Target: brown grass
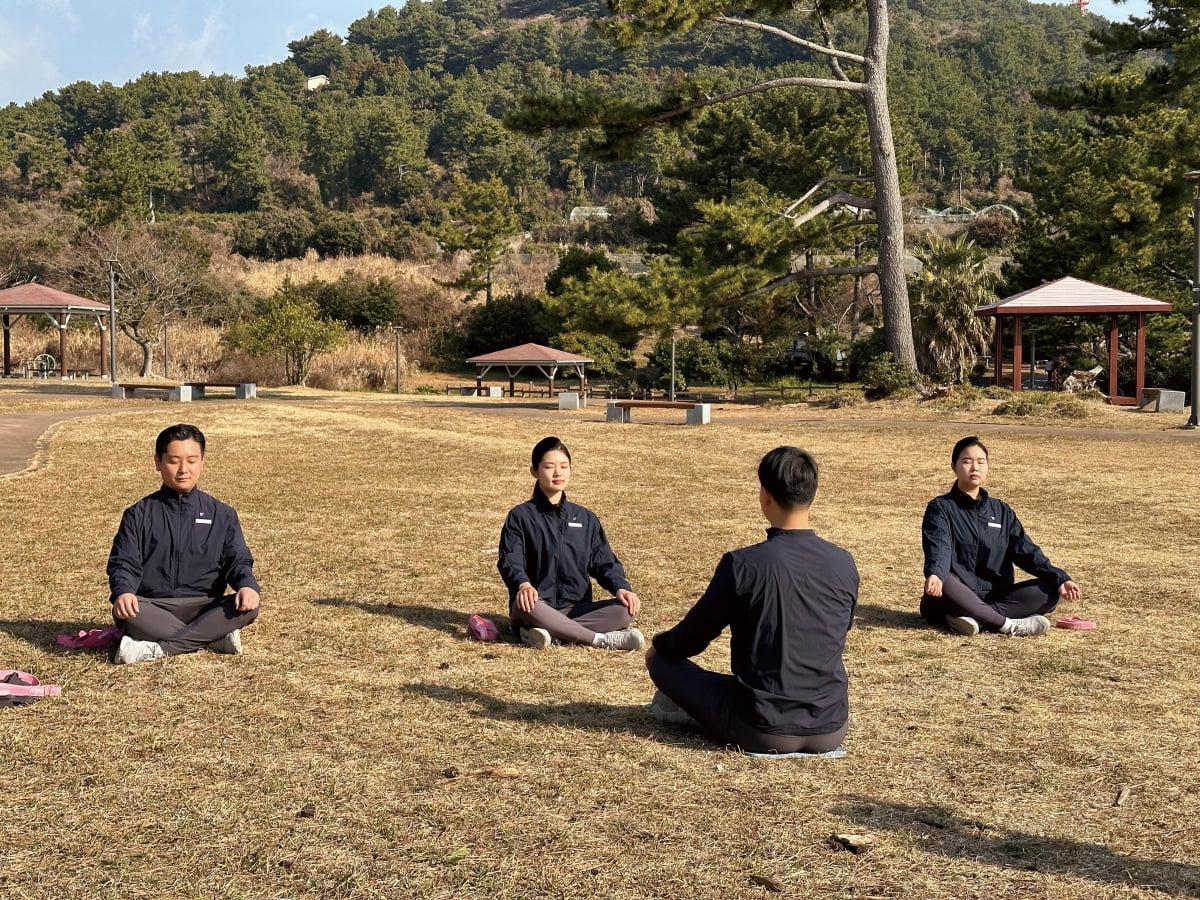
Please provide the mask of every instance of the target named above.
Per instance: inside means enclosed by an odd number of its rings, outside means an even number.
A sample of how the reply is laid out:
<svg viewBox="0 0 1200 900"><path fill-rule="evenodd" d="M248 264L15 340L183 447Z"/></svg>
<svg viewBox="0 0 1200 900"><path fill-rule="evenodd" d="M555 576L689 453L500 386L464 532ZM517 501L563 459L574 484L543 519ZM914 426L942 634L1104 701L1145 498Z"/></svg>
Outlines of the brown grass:
<svg viewBox="0 0 1200 900"><path fill-rule="evenodd" d="M206 488L238 507L265 586L265 612L237 660L202 654L129 668L52 648L56 631L106 624L104 559L122 507L156 486L149 453L153 434L182 410L154 403L114 404L114 414L64 424L53 439L49 465L34 474L0 479L6 582L0 661L63 685L63 698L0 712L0 896L19 898L527 898L732 898L772 896L753 876L774 879L788 897L1077 898L1200 896L1194 711L1200 692L1187 661L1195 656L1197 444L1187 441L1009 429L990 434L994 492L1012 502L1039 543L1084 586L1085 600L1062 611L1099 619L1097 633L1054 632L1037 640L950 637L917 622L923 504L950 482L946 452L966 430L826 410L720 411L703 431L668 424L606 425L598 409L561 413L468 402L365 402L293 389L251 404L196 404L184 410L211 438ZM723 551L761 538L752 468L763 451L784 442L807 446L823 464L815 527L855 553L863 578L860 613L847 650L853 721L845 760L765 763L713 748L688 730L655 724L638 709L651 693L639 656L561 647L544 653L465 640L467 614L504 612L493 548L505 511L528 494L527 453L534 440L553 431L569 442L576 460L572 497L598 512L645 603L640 626L650 634L677 620L703 587ZM877 843L862 857L829 847L833 832L870 832ZM728 664L725 638L701 658L712 667ZM519 770L516 779L488 776L498 766Z"/></svg>

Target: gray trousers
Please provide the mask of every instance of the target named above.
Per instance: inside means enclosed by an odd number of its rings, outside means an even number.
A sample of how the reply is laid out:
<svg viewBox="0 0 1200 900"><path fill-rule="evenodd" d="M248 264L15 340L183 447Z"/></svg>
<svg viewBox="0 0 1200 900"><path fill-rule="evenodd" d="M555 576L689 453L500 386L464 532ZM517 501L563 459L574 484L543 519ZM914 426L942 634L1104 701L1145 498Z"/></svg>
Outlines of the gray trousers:
<svg viewBox="0 0 1200 900"><path fill-rule="evenodd" d="M926 621L938 627L944 627L946 616L975 618L982 630L996 632L1003 626L1006 618L1013 619L1052 612L1058 606L1059 596L1055 588L1051 588L1035 579L1019 582L1007 587L994 590L982 599L954 575L947 575L943 583L943 594L939 597L923 595L919 612Z"/></svg>
<svg viewBox="0 0 1200 900"><path fill-rule="evenodd" d="M670 660L655 652L647 664L649 676L658 689L691 715L711 739L722 745L733 746L750 753L823 753L840 747L847 733L847 725L842 725L836 732L820 735L778 735L759 731L737 713L738 700L734 692L736 681L734 676L711 672L688 660Z"/></svg>
<svg viewBox="0 0 1200 900"><path fill-rule="evenodd" d="M568 643L578 643L591 645L596 634L624 629L632 623L632 617L627 607L618 600L578 603L560 610L539 599L530 612L524 612L514 604L510 609L510 618L513 626L544 628L554 639Z"/></svg>
<svg viewBox="0 0 1200 900"><path fill-rule="evenodd" d="M119 619L114 616L114 621L123 633L134 639L158 642L166 655L177 655L197 651L239 629L250 625L257 617L259 610L239 611L236 607L236 596L231 594L219 599L206 597L156 598L138 597L139 613L131 619Z"/></svg>

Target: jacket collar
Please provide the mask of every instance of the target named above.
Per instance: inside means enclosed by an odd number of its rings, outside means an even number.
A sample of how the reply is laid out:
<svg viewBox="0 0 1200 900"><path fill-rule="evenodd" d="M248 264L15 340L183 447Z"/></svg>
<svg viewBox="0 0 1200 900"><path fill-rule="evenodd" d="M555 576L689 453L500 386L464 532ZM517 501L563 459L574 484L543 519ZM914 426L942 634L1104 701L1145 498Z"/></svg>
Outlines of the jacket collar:
<svg viewBox="0 0 1200 900"><path fill-rule="evenodd" d="M960 505L965 506L977 505L981 504L990 498L986 489L981 487L978 498L974 499L958 487L957 482L952 485L950 492L951 497Z"/></svg>
<svg viewBox="0 0 1200 900"><path fill-rule="evenodd" d="M566 509L568 501L565 491L559 504L551 504L547 496L535 485L531 499L537 509L542 512L549 513L558 512Z"/></svg>
<svg viewBox="0 0 1200 900"><path fill-rule="evenodd" d="M159 498L166 502L178 503L185 506L191 504L199 495L199 491L197 487L185 493L181 493L169 488L165 485L161 485L156 494Z"/></svg>

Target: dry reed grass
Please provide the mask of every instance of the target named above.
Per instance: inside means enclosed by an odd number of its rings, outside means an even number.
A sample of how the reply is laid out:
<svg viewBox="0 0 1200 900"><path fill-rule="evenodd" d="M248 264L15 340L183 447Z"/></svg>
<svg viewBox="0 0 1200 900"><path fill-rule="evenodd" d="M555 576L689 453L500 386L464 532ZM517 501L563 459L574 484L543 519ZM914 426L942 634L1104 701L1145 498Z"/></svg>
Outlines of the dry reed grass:
<svg viewBox="0 0 1200 900"><path fill-rule="evenodd" d="M181 415L177 406L145 405L61 426L44 470L0 481L8 601L0 630L0 661L64 685L63 698L5 711L0 741L0 895L16 898L704 898L768 897L767 878L791 897L920 898L1112 898L1200 896L1197 813L1195 635L1196 443L1012 430L990 435L994 493L1012 502L1039 543L1084 586L1085 600L1062 611L1099 619L1100 631L1024 639L951 637L918 624L919 524L925 502L950 483L947 452L960 431L781 410L700 430L665 425L607 426L591 411L556 415L510 406L491 416L469 403L309 402L295 389L287 402L196 405L185 410L211 437L205 488L238 507L265 586L265 612L237 660L204 654L118 669L94 654L57 653L55 632L105 624L104 558L122 507L156 486L150 458L152 434ZM753 471L760 454L783 442L809 447L823 465L814 526L855 553L863 578L860 613L848 647L853 725L843 761L759 762L713 748L691 732L649 721L638 708L651 694L639 656L561 647L544 653L465 640L467 614L504 610L493 550L505 510L529 494L528 447L549 431L564 437L577 460L571 496L599 513L645 604L640 626L650 634L675 621L703 587L723 550L761 539ZM862 857L830 847L832 832L871 832L876 845ZM729 644L722 638L700 661L725 668Z"/></svg>

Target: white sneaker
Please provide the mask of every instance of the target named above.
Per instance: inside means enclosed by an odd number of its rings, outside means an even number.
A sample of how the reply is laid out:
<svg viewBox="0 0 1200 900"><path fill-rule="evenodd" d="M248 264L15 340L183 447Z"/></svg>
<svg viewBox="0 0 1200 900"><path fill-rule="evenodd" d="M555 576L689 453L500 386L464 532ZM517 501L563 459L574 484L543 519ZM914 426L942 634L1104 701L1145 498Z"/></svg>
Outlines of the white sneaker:
<svg viewBox="0 0 1200 900"><path fill-rule="evenodd" d="M129 664L156 660L164 657L165 654L158 643L150 641L138 641L124 634L111 657L114 664Z"/></svg>
<svg viewBox="0 0 1200 900"><path fill-rule="evenodd" d="M1051 626L1049 619L1041 615L1033 615L1028 617L1012 619L1010 629L1007 633L1013 636L1027 637L1045 634Z"/></svg>
<svg viewBox="0 0 1200 900"><path fill-rule="evenodd" d="M603 633L598 633L593 642L593 646L606 650L623 651L634 651L643 649L646 643L643 634L637 628L630 628L626 630Z"/></svg>
<svg viewBox="0 0 1200 900"><path fill-rule="evenodd" d="M946 616L946 625L953 631L966 636L974 636L979 634L980 630L979 624L974 618L966 616L959 617L955 616Z"/></svg>
<svg viewBox="0 0 1200 900"><path fill-rule="evenodd" d="M215 653L230 655L241 655L243 651L242 643L240 635L240 629L236 629L226 636L207 645L207 649Z"/></svg>
<svg viewBox="0 0 1200 900"><path fill-rule="evenodd" d="M694 718L660 690L656 690L652 701L642 708L659 722L674 724L695 723Z"/></svg>
<svg viewBox="0 0 1200 900"><path fill-rule="evenodd" d="M550 647L552 643L552 638L550 634L546 629L533 627L522 627L521 632L521 639L524 644L536 650L544 650Z"/></svg>

